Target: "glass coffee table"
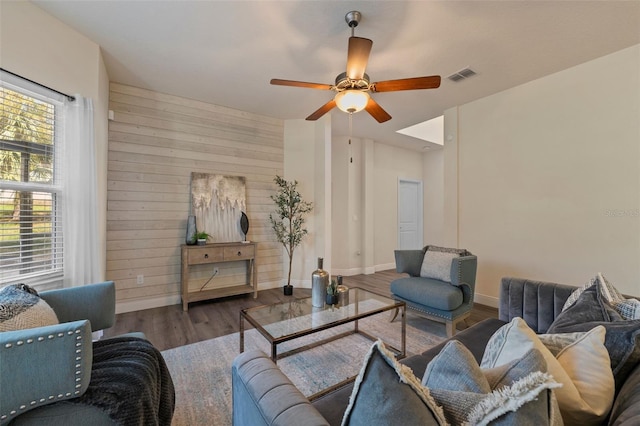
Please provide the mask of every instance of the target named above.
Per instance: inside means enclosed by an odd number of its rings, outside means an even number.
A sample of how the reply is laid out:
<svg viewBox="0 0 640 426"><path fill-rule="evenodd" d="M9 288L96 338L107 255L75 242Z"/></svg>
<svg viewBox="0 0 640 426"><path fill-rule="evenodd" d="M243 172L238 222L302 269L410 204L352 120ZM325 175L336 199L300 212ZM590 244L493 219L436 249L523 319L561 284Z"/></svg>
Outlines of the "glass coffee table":
<svg viewBox="0 0 640 426"><path fill-rule="evenodd" d="M267 339L271 346L271 358L275 363L279 359L326 343L355 333L359 333L373 341L379 340L377 336L373 336L359 328L358 320L388 311L397 310L401 311L401 347L397 348L385 342L385 346L397 354L398 359L406 356L406 304L378 294L359 288L349 288L347 301L341 305L335 305L318 308L312 306L311 297L302 299L295 299L275 304L255 307L241 310L239 327L240 343L240 352L244 352L244 343L245 321L252 325ZM353 323L353 328L330 337L278 354L278 345L285 342L333 328L348 323ZM386 316L379 321L389 321Z"/></svg>

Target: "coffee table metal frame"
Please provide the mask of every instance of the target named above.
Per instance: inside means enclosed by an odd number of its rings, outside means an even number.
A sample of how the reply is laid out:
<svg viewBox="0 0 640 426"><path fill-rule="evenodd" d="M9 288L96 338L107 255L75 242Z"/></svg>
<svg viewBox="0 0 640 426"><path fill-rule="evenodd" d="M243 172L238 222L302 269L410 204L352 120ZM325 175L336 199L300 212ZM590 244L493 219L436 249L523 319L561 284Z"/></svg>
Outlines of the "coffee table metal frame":
<svg viewBox="0 0 640 426"><path fill-rule="evenodd" d="M271 359L276 363L280 359L352 334L358 333L373 341L379 339L364 331L359 328L358 320L387 311L401 310L401 348L397 348L385 342L386 347L396 353L398 360L406 356L406 306L405 302L395 300L389 297L353 286L349 291L349 299L355 302L359 300L362 291L362 296L372 295L378 300L388 301L387 305L371 309L359 310L359 304L356 304L356 311L354 315L314 327L308 327L289 334L277 337L271 335L258 320L252 317L252 313L270 308L274 308L289 302L283 302L240 310L239 334L240 338L240 353L244 352L244 334L246 321L259 331L271 345ZM348 323L354 323L354 329L280 354L278 354L277 346L282 343L339 326ZM333 308L325 306L324 310Z"/></svg>

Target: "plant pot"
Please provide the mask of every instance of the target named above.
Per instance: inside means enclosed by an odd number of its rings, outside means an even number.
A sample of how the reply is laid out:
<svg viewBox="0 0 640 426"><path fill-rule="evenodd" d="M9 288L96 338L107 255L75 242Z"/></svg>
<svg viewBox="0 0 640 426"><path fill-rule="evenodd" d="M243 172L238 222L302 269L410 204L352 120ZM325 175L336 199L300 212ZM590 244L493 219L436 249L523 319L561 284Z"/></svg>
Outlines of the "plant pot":
<svg viewBox="0 0 640 426"><path fill-rule="evenodd" d="M326 304L329 305L336 305L338 302L338 295L331 295L327 294L326 297Z"/></svg>
<svg viewBox="0 0 640 426"><path fill-rule="evenodd" d="M208 240L205 239L198 239L197 241L197 245L206 245L206 241Z"/></svg>
<svg viewBox="0 0 640 426"><path fill-rule="evenodd" d="M284 284L283 289L284 295L291 296L293 293L293 286L289 284L285 285Z"/></svg>

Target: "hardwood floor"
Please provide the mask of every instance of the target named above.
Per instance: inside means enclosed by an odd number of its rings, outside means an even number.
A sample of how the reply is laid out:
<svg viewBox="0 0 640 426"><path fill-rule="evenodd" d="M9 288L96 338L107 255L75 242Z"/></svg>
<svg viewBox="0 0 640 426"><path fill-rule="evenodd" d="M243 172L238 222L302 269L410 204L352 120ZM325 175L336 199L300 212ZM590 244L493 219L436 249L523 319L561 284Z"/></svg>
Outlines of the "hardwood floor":
<svg viewBox="0 0 640 426"><path fill-rule="evenodd" d="M181 304L115 315L116 321L114 326L104 332L107 337L140 330L160 351L237 332L239 325L239 313L241 309L288 300L292 297L299 298L311 296L311 290L296 287L292 296L284 296L281 288L271 289L259 291L256 300L250 295L231 297L210 301L191 303L188 312L183 312ZM343 284L352 287L361 287L385 295L389 295L389 285L392 280L405 275L390 270L368 275L344 276ZM475 304L468 322L469 326L486 318L497 317L498 311L494 308ZM408 310L408 315L414 315Z"/></svg>

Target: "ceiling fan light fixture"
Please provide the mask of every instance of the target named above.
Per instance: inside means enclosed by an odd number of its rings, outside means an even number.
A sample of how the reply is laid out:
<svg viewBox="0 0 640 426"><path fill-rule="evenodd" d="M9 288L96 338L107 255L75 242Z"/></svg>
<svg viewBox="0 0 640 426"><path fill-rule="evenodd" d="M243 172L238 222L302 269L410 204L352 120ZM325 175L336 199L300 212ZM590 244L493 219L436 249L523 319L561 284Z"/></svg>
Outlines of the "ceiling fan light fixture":
<svg viewBox="0 0 640 426"><path fill-rule="evenodd" d="M346 70L337 76L334 85L322 84L300 81L276 79L271 79L271 84L277 85L336 91L334 99L330 100L305 119L314 122L337 106L342 111L350 114L350 120L353 113L365 110L379 123L384 123L392 118L376 101L369 93L425 89L434 89L440 86L441 79L440 75L380 81L372 83L365 71L373 44L372 40L354 35L354 30L361 18L361 13L357 11L351 11L346 14L345 19L351 30L351 36L348 41L347 63Z"/></svg>
<svg viewBox="0 0 640 426"><path fill-rule="evenodd" d="M369 92L357 90L344 90L337 93L334 99L339 109L348 113L355 113L363 110L367 105L370 98Z"/></svg>

